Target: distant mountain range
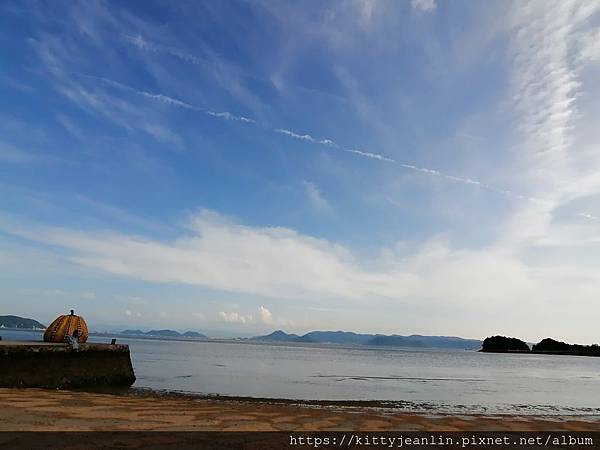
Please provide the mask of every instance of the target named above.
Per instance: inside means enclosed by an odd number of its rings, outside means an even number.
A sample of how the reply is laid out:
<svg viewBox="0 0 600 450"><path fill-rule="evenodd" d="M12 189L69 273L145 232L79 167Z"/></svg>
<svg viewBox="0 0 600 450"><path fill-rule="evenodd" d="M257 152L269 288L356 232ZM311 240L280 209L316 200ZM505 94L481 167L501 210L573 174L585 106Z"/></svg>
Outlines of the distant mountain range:
<svg viewBox="0 0 600 450"><path fill-rule="evenodd" d="M124 330L119 333L121 334L133 336L155 337L170 338L179 338L202 339L209 339L206 335L193 331L187 331L183 333L180 333L174 330L165 329L161 330L151 330L147 332L142 331L138 329L133 330Z"/></svg>
<svg viewBox="0 0 600 450"><path fill-rule="evenodd" d="M43 330L47 327L36 320L12 315L2 315L0 318L0 328L14 328L18 329L39 330Z"/></svg>
<svg viewBox="0 0 600 450"><path fill-rule="evenodd" d="M289 334L281 330L277 330L267 335L248 338L252 341L278 342L315 343L327 343L349 345L360 345L380 347L403 347L477 350L481 348L483 341L456 337L411 335L410 336L371 334L364 334L342 331L313 331L303 335ZM187 331L183 333L174 330L166 329L144 331L137 329L127 329L120 332L121 335L155 338L180 339L210 339L205 335L195 331ZM11 315L0 316L0 328L13 328L34 330L47 328L37 320Z"/></svg>
<svg viewBox="0 0 600 450"><path fill-rule="evenodd" d="M392 335L368 334L360 334L352 332L338 331L313 331L301 336L294 334L288 334L281 330L277 330L270 334L265 336L258 336L250 339L258 341L275 342L324 343L393 347L436 348L476 350L481 347L482 341L478 340L455 337L411 335L410 336Z"/></svg>

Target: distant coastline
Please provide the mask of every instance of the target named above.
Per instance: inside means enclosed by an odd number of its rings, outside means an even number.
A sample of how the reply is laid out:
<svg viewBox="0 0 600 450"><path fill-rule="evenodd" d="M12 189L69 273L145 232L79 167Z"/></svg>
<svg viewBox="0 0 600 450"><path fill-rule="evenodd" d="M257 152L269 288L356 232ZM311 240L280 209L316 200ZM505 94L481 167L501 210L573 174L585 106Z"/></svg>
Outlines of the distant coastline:
<svg viewBox="0 0 600 450"><path fill-rule="evenodd" d="M312 331L302 335L290 334L281 330L277 330L267 335L258 336L247 338L215 339L197 331L189 331L181 332L169 329L156 329L145 331L138 329L126 329L119 332L93 332L89 334L96 336L118 336L143 339L151 339L197 341L205 340L287 343L323 344L382 347L428 348L468 350L476 351L483 345L481 340L447 336L435 336L413 335L408 336L375 334L363 334L347 331ZM46 329L43 325L35 320L14 316L0 316L12 318L10 323L19 323L25 325L17 328L21 330L38 331ZM4 324L0 320L0 327Z"/></svg>
<svg viewBox="0 0 600 450"><path fill-rule="evenodd" d="M401 347L476 350L481 347L483 341L472 339L466 339L458 337L412 335L408 336L396 335L368 334L362 334L344 331L312 331L303 335L289 334L281 330L277 330L268 335L250 338L250 340L266 342L313 343L353 345L379 347Z"/></svg>
<svg viewBox="0 0 600 450"><path fill-rule="evenodd" d="M139 329L126 329L119 332L93 332L89 334L96 336L118 336L142 339L173 340L182 341L244 341L248 342L325 344L376 347L417 348L429 348L479 351L489 353L516 353L591 356L600 357L600 346L596 344L590 345L570 344L550 338L546 338L530 347L526 342L516 338L497 335L489 337L484 340L468 339L451 336L446 336L362 334L348 331L312 331L302 335L287 333L280 329L266 335L244 338L215 339L197 331L189 331L181 332L169 329L153 329L145 332ZM13 315L2 315L0 319L0 329L23 331L45 331L45 326L36 320Z"/></svg>

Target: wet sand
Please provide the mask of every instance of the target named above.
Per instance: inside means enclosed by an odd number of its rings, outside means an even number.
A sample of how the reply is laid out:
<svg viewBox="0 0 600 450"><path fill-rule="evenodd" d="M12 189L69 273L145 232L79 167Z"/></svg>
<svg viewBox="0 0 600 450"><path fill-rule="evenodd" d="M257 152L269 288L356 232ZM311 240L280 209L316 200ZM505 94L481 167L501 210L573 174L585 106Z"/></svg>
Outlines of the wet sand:
<svg viewBox="0 0 600 450"><path fill-rule="evenodd" d="M336 405L302 405L285 402L280 403L247 399L218 399L152 394L134 394L122 395L69 391L34 389L0 389L0 431L245 431L436 431L600 431L600 416L559 417L553 416L536 417L526 416L417 414L389 409L357 405L348 406Z"/></svg>

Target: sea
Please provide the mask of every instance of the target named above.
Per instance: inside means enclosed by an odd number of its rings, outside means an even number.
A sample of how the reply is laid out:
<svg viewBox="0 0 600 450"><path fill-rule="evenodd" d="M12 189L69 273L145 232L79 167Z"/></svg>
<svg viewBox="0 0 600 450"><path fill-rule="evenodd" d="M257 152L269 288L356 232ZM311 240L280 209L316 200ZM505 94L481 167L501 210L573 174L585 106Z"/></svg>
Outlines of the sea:
<svg viewBox="0 0 600 450"><path fill-rule="evenodd" d="M553 355L483 353L474 351L438 349L393 348L290 343L262 343L250 341L192 341L128 338L116 335L117 342L129 345L137 381L132 388L186 394L305 400L358 401L376 401L377 406L419 412L444 413L579 416L600 416L600 358L592 357ZM3 340L41 340L41 332L0 330ZM90 336L90 342L110 342L111 336Z"/></svg>

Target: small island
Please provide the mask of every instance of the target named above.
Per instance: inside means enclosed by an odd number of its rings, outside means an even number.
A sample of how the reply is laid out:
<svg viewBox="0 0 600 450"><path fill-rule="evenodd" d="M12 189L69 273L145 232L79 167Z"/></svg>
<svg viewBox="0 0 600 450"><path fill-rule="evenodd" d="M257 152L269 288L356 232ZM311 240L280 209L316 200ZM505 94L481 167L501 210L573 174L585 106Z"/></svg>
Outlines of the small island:
<svg viewBox="0 0 600 450"><path fill-rule="evenodd" d="M530 352L531 350L527 344L523 341L519 339L512 337L508 337L502 336L496 335L498 336L487 337L483 342L481 352Z"/></svg>
<svg viewBox="0 0 600 450"><path fill-rule="evenodd" d="M598 344L588 345L570 344L549 338L546 338L534 345L532 351L536 353L564 354L569 355L592 356L600 356L600 347Z"/></svg>
<svg viewBox="0 0 600 450"><path fill-rule="evenodd" d="M566 355L587 356L600 356L600 346L597 344L590 345L570 344L550 338L546 338L531 347L525 342L516 338L496 335L485 339L482 345L481 352L504 353L525 353Z"/></svg>

